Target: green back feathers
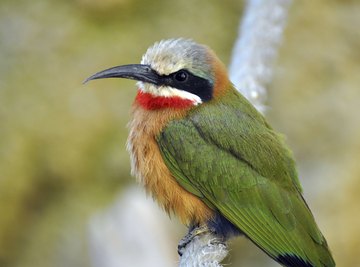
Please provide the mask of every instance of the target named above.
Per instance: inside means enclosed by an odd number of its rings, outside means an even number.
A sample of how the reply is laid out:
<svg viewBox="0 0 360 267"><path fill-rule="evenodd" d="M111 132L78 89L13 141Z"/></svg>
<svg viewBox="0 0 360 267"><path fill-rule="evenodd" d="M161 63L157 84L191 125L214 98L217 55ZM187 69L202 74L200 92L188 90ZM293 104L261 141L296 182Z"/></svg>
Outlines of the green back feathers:
<svg viewBox="0 0 360 267"><path fill-rule="evenodd" d="M234 90L230 89L226 95L219 99L214 99L207 103L195 108L186 118L170 122L157 138L161 152L166 164L180 185L200 198L211 207L217 210L243 232L258 246L273 258L286 266L335 266L325 240L317 226L312 215L301 194L301 188L297 175L293 158L289 150L285 146L281 136L274 132L266 122L262 115L255 110L248 101ZM306 261L312 265L305 265Z"/></svg>

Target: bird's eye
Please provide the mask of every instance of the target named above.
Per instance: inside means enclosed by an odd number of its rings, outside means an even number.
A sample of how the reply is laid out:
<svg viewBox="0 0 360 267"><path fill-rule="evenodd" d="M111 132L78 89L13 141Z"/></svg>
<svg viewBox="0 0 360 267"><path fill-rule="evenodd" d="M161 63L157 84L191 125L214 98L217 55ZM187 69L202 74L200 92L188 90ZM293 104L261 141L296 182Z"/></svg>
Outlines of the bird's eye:
<svg viewBox="0 0 360 267"><path fill-rule="evenodd" d="M187 80L188 76L188 74L184 71L180 71L176 73L174 77L178 82L183 82Z"/></svg>

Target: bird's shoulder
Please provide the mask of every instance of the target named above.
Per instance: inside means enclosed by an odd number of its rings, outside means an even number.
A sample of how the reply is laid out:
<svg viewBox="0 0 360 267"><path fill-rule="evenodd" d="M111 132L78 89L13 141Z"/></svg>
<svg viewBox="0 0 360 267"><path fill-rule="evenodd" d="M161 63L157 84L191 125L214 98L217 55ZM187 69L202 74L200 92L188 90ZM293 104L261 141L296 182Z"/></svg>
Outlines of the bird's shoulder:
<svg viewBox="0 0 360 267"><path fill-rule="evenodd" d="M285 144L283 136L275 132L260 113L243 97L235 91L222 98L202 105L196 108L184 118L171 121L163 130L158 137L158 141L162 150L167 150L168 147L173 147L174 156L179 157L188 157L189 160L193 155L199 155L200 151L209 150L202 158L198 157L192 160L192 166L199 165L197 166L205 165L213 158L219 161L229 161L228 157L234 158L239 163L245 164L244 167L249 168L253 170L262 176L277 182L282 186L297 190L301 193L301 187L298 178L294 160L291 152ZM225 152L226 158L219 158L220 151Z"/></svg>

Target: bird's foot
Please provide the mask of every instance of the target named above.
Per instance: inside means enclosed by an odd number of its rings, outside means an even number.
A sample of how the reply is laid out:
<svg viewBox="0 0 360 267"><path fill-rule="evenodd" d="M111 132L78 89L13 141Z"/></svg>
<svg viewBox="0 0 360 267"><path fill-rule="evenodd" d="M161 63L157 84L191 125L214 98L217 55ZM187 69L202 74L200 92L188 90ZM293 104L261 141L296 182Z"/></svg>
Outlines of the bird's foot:
<svg viewBox="0 0 360 267"><path fill-rule="evenodd" d="M198 226L191 229L190 229L189 233L180 240L178 246L178 253L181 257L184 252L187 245L197 236L212 232L207 225L201 225L203 226Z"/></svg>

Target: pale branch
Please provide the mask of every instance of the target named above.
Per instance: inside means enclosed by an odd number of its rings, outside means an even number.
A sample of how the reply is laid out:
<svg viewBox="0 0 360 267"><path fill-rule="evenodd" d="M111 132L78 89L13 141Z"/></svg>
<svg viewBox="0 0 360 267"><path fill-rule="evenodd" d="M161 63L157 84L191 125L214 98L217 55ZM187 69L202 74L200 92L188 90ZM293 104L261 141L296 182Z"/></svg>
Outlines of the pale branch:
<svg viewBox="0 0 360 267"><path fill-rule="evenodd" d="M229 69L230 78L240 92L261 112L265 112L266 86L271 82L273 65L277 55L278 50L282 40L283 31L286 23L288 10L292 0L247 0L246 9L239 28L239 34L234 46Z"/></svg>
<svg viewBox="0 0 360 267"><path fill-rule="evenodd" d="M291 0L247 0L245 12L240 24L238 37L235 43L229 70L231 80L239 91L261 112L265 112L266 86L271 82L272 76L272 69L282 38L282 36ZM223 243L214 235L208 233L195 237L185 248L182 256L179 262L179 267L221 267L221 261L225 258L228 253L227 245Z"/></svg>
<svg viewBox="0 0 360 267"><path fill-rule="evenodd" d="M210 233L207 233L194 237L191 242L187 245L185 250L183 254L180 259L179 267L201 266L212 267L221 267L220 262L227 256L228 252L227 246L220 240L215 236Z"/></svg>

